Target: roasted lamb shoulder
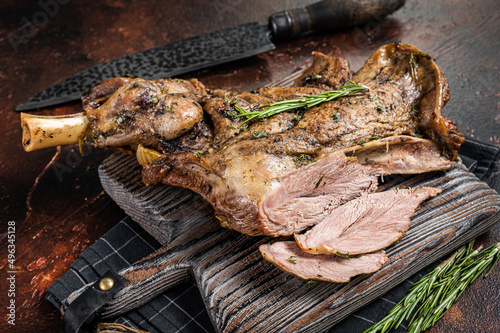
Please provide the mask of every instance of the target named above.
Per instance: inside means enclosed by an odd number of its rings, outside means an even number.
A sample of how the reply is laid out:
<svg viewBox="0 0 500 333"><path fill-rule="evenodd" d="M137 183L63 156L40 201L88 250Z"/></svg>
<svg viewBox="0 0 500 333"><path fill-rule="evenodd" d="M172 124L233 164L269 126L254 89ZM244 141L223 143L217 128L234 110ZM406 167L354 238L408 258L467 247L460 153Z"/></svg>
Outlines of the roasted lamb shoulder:
<svg viewBox="0 0 500 333"><path fill-rule="evenodd" d="M359 71L353 74L346 67L333 73L329 70L317 73L308 72L309 79L297 80L307 86L299 88L267 88L251 92L235 93L216 91L211 98L202 103L204 110L212 119L214 140L207 149L196 154L188 153L169 154L144 167L143 179L146 184L162 183L188 188L204 196L212 205L223 226L250 235L290 235L317 224L339 205L376 189L378 176L394 173L415 173L449 169L463 138L454 125L442 116L441 110L448 100L448 90L445 77L433 59L412 46L397 43L387 45L376 51ZM242 117L235 117L237 107L246 108L271 102L284 94L288 97L304 94L304 89L336 89L352 76L353 81L368 86L371 92L327 102L302 112L287 112L263 121L255 121L246 128ZM334 62L336 68L347 65L336 58L315 53L312 68L331 68L326 62ZM370 151L383 152L376 162L368 158ZM404 152L413 151L418 158L407 158ZM356 158L358 153L363 153L364 158ZM323 66L315 65L319 60ZM331 82L337 86L328 87Z"/></svg>
<svg viewBox="0 0 500 333"><path fill-rule="evenodd" d="M129 152L149 150L154 152L154 157L144 163L143 180L147 185L161 183L188 188L202 195L212 206L224 226L249 235L291 235L319 223L335 208L361 195L373 192L377 187L377 176L397 173L416 173L448 169L457 155L457 150L464 139L450 120L442 116L441 110L449 98L447 83L442 71L432 58L409 44L396 43L386 45L376 50L359 71L352 73L346 60L314 52L312 64L296 82L294 87L264 88L248 92L234 92L207 89L197 80L180 80L170 79L150 81L128 78L115 78L100 83L82 97L84 113L77 116L84 133L79 136L72 132L70 142L87 141L100 148L115 147ZM308 109L285 112L261 121L238 116L238 109L252 109L278 101L301 97L339 88L351 80L368 87L370 91L323 103ZM24 140L26 148L37 142L29 136L41 131L29 130L28 117L24 116L23 124L28 139ZM51 137L55 130L45 136Z"/></svg>

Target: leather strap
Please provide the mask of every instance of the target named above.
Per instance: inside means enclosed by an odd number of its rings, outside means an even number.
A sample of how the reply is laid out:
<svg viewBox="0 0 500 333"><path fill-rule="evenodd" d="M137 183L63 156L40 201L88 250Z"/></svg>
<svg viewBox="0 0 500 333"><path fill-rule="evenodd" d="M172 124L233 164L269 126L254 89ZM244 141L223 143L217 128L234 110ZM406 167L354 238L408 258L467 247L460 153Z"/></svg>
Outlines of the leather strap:
<svg viewBox="0 0 500 333"><path fill-rule="evenodd" d="M112 299L114 295L124 287L128 280L116 273L110 270L103 275L94 284L90 286L68 306L63 316L63 328L65 333L77 333L81 332L85 325L90 324L95 318L99 310L108 302Z"/></svg>

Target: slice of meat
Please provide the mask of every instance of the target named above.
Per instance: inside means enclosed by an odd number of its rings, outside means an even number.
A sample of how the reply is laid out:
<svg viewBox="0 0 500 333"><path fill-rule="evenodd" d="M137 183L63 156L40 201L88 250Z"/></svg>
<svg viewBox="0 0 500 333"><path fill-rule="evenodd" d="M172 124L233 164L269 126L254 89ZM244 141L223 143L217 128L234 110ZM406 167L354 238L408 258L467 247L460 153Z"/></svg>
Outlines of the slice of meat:
<svg viewBox="0 0 500 333"><path fill-rule="evenodd" d="M303 279L314 280L318 280L341 283L349 282L351 278L357 275L373 273L381 268L388 259L383 251L367 254L359 257L347 258L331 255L316 255L303 252L294 241L281 241L270 244L259 245L259 249L264 258L284 271Z"/></svg>
<svg viewBox="0 0 500 333"><path fill-rule="evenodd" d="M306 252L319 254L356 255L378 251L387 247L400 239L411 225L411 219L419 205L426 199L437 195L441 190L436 188L428 187L423 187L415 190L405 189L395 189L387 191L363 195L333 210L329 216L304 234L295 234L295 240L302 250Z"/></svg>
<svg viewBox="0 0 500 333"><path fill-rule="evenodd" d="M318 223L337 207L361 195L375 190L378 183L378 176L382 173L379 169L368 166L361 166L356 159L346 158L341 152L335 152L315 163L310 164L277 179L273 184L272 188L265 193L259 203L259 210L262 223L267 229L274 234L283 234L288 235Z"/></svg>
<svg viewBox="0 0 500 333"><path fill-rule="evenodd" d="M431 171L448 170L451 168L451 161L442 154L442 150L437 143L431 140L407 136L392 136L366 143L366 144L345 149L344 152L347 156L357 157L359 163L379 167L386 174L417 174Z"/></svg>

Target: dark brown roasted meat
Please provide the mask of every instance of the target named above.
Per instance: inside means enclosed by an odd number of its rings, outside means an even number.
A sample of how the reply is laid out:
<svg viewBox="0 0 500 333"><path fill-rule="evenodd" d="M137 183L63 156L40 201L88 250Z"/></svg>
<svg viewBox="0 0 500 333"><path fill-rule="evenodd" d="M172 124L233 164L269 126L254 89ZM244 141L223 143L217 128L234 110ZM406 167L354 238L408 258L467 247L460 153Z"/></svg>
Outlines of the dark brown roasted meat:
<svg viewBox="0 0 500 333"><path fill-rule="evenodd" d="M152 81L119 77L103 81L93 88L82 97L84 111L90 124L83 140L92 142L97 148L114 147L125 148L130 147L134 148L139 144L161 150L161 143L175 139L194 128L203 119L203 111L200 102L205 93L204 87L197 79L190 80L168 79Z"/></svg>
<svg viewBox="0 0 500 333"><path fill-rule="evenodd" d="M456 151L463 139L454 125L440 113L449 98L446 80L441 70L431 58L412 46L397 43L384 46L375 52L357 73L352 74L346 62L316 53L312 67L297 82L307 86L294 88L266 88L252 92L234 93L219 90L201 104L211 120L206 125L213 135L213 140L206 149L195 154L191 152L169 154L144 168L143 178L146 184L162 183L188 188L203 195L212 205L223 226L250 235L290 235L318 223L339 205L376 188L378 175L394 173L417 173L450 168L450 160L456 158ZM242 126L243 117L234 117L236 105L243 108L266 104L280 99L296 97L339 87L351 76L354 82L363 84L370 88L370 92L323 103L304 112L286 112L263 121L258 121ZM380 157L374 161L371 157L375 151ZM408 152L414 153L413 158L408 158Z"/></svg>

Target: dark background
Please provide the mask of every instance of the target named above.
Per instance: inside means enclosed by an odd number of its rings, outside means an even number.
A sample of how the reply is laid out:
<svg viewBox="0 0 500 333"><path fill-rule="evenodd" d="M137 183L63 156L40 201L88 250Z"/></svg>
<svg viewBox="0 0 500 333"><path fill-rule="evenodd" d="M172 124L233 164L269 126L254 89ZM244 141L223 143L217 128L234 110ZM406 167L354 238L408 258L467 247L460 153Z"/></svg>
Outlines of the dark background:
<svg viewBox="0 0 500 333"><path fill-rule="evenodd" d="M125 215L102 190L97 173L98 164L113 151L92 151L83 159L74 146L25 153L21 146L21 128L18 114L14 107L36 93L82 69L133 52L183 38L255 20L266 21L270 13L315 2L309 1L226 0L142 1L107 0L103 1L63 0L20 1L3 0L0 4L0 143L0 209L2 218L0 275L1 279L0 303L2 311L1 331L24 332L32 331L47 332L60 332L60 314L44 298L47 288L64 273L79 254L120 220ZM500 5L498 1L485 0L473 1L442 0L408 1L404 7L384 21L374 20L364 25L331 33L315 34L291 41L278 43L277 50L248 59L186 75L198 78L208 87L243 90L256 88L288 75L297 67L308 61L313 50L347 58L355 71L378 46L399 40L414 45L433 56L446 73L452 98L444 110L445 115L455 121L466 136L500 146L500 26ZM487 279L478 279L430 332L493 332L498 324L498 305L500 301L500 270L496 269ZM7 325L5 317L9 299L5 286L7 266L7 221L16 221L16 326ZM40 114L66 114L80 111L80 102L36 111ZM487 234L480 237L478 242L487 245L500 240L500 225L496 224Z"/></svg>

